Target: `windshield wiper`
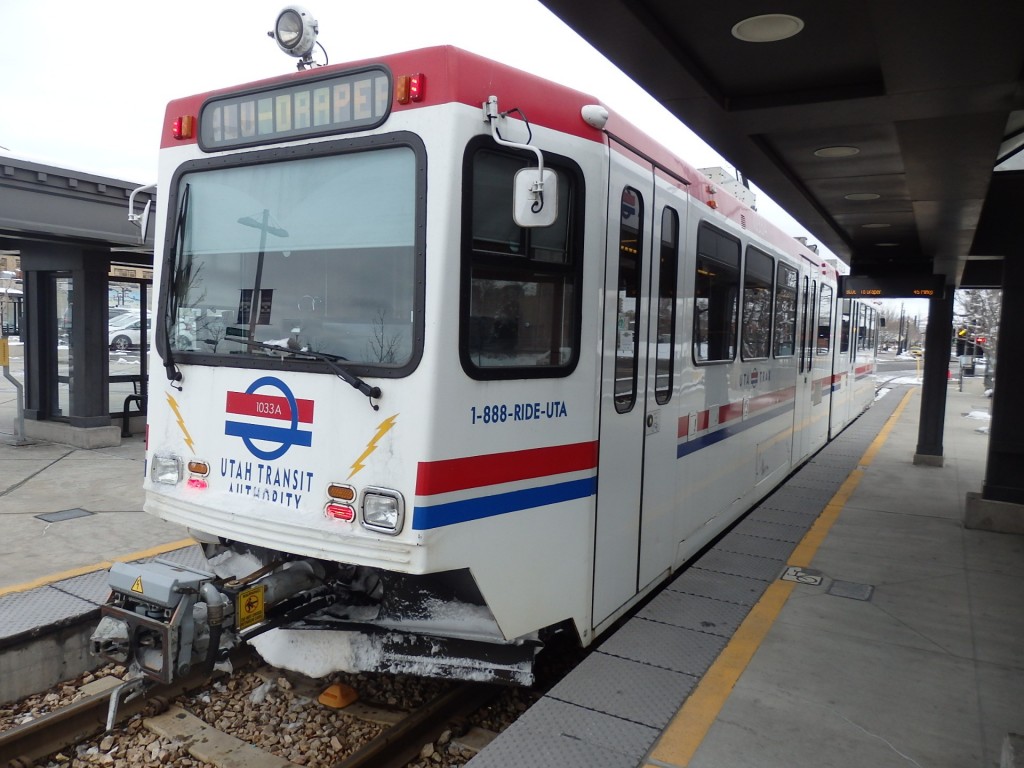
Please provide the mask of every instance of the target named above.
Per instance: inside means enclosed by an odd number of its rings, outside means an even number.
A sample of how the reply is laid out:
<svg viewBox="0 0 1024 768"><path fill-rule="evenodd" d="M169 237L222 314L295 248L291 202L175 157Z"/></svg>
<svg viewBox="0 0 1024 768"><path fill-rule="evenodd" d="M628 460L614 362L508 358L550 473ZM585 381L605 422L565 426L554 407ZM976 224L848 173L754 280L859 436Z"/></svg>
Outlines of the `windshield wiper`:
<svg viewBox="0 0 1024 768"><path fill-rule="evenodd" d="M357 376L337 365L335 361L343 361L347 358L328 354L305 350L298 350L248 339L225 336L224 340L231 341L262 349L284 356L295 356L312 358L326 363L337 376L369 399L371 407L375 410L379 410L379 406L372 401L381 399L382 391L378 386L371 386Z"/></svg>

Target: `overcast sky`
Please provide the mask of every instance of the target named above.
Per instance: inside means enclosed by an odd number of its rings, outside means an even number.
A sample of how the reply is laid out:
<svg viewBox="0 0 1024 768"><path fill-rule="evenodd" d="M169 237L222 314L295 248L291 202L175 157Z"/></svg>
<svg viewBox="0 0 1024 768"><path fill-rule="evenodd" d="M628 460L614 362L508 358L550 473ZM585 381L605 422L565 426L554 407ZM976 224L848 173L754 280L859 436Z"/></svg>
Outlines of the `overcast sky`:
<svg viewBox="0 0 1024 768"><path fill-rule="evenodd" d="M0 49L0 145L11 155L140 183L155 182L160 125L169 99L295 71L295 60L282 53L267 35L284 3L273 0L209 0L205 2L172 3L141 0L0 0L0 26L6 39ZM591 93L697 167L730 165L535 0L398 0L359 2L312 0L304 5L319 22L319 39L333 64L441 43L455 45ZM758 209L787 233L817 239L758 191Z"/></svg>

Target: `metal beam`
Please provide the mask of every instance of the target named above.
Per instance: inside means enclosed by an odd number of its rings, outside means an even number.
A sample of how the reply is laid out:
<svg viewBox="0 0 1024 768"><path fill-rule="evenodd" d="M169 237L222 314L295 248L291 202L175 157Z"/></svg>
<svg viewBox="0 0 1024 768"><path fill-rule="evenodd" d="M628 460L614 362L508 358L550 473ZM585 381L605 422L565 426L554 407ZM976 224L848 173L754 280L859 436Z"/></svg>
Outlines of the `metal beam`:
<svg viewBox="0 0 1024 768"><path fill-rule="evenodd" d="M152 252L152 238L145 244L139 242L139 230L128 221L127 203L130 194L139 184L69 170L0 155L0 239L5 248L16 247L18 240L44 240L95 246L143 247ZM144 193L138 196L137 203L140 207L152 198Z"/></svg>

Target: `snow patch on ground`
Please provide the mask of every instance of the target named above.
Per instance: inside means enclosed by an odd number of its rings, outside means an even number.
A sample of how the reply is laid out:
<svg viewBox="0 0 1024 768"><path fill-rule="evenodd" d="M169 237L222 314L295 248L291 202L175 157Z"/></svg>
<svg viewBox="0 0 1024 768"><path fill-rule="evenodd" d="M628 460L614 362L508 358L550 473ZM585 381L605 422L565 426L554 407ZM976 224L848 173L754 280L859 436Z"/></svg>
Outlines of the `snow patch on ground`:
<svg viewBox="0 0 1024 768"><path fill-rule="evenodd" d="M991 420L991 415L989 412L981 410L974 410L963 414L964 417L969 419L984 420Z"/></svg>

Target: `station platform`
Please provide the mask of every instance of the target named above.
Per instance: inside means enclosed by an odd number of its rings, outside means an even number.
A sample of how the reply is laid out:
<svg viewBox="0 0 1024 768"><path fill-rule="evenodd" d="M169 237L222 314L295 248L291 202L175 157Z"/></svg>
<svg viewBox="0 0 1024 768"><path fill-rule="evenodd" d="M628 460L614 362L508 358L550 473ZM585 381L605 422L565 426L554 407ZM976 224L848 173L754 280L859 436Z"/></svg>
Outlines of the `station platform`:
<svg viewBox="0 0 1024 768"><path fill-rule="evenodd" d="M550 766L670 768L872 766L999 766L1006 735L1024 730L1024 537L963 529L965 497L983 486L989 402L979 376L948 388L943 466L914 465L921 388L898 385L597 647L583 663L470 762L471 768ZM14 446L6 392L0 391L0 553L0 696L10 698L12 681L38 691L50 684L37 675L53 666L30 654L59 654L64 678L76 674L75 665L89 663L84 645L105 592L105 570L111 562L165 555L193 565L202 554L181 530L142 513L143 439L130 437L118 448L84 450L43 442ZM45 632L53 636L42 650L29 642Z"/></svg>

